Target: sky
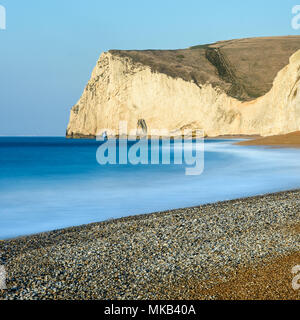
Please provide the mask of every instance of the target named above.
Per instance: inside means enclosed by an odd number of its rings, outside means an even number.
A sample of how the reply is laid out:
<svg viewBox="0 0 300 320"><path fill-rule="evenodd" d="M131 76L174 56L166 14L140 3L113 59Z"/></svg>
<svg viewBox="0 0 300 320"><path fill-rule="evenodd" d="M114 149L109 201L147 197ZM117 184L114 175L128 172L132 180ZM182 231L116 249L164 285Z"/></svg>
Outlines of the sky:
<svg viewBox="0 0 300 320"><path fill-rule="evenodd" d="M103 1L99 0L25 0L0 0L0 4L6 8L6 29L0 31L0 135L14 136L19 135L61 136L65 134L71 108L79 99L101 52L111 49L176 49L223 40L248 37L288 35L300 35L300 30L294 30L291 26L292 8L300 2L287 0L210 0L179 0L126 0Z"/></svg>

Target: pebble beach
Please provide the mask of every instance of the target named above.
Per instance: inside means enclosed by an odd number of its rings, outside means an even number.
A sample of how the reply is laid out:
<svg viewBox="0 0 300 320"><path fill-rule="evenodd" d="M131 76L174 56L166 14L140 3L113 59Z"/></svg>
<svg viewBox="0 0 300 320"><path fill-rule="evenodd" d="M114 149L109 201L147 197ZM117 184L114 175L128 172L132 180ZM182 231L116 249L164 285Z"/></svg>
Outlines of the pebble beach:
<svg viewBox="0 0 300 320"><path fill-rule="evenodd" d="M0 290L0 299L102 299L261 299L298 299L300 294L291 287L292 277L291 268L300 263L300 189L284 192L222 202L194 207L129 217L23 237L0 242L0 264L5 266L7 274L7 290Z"/></svg>

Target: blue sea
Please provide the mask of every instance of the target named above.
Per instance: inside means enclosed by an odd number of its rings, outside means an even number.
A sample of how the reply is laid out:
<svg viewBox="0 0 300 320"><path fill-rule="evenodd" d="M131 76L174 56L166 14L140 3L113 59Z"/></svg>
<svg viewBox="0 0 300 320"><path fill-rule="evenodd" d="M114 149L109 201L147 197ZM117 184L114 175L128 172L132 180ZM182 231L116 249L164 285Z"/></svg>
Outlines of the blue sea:
<svg viewBox="0 0 300 320"><path fill-rule="evenodd" d="M185 165L99 165L96 159L96 151L101 143L93 140L71 140L60 137L0 137L0 240L28 234L95 222L132 215L192 206L219 201L296 188L300 188L300 149L273 149L262 147L243 147L234 145L232 140L205 140L205 161L204 172L198 176L185 176Z"/></svg>

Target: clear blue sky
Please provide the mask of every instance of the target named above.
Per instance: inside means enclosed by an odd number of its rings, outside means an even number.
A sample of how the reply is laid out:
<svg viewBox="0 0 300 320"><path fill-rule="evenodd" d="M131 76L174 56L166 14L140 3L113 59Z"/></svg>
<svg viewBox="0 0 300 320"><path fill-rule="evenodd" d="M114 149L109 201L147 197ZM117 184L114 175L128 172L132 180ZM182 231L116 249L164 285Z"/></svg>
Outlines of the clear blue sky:
<svg viewBox="0 0 300 320"><path fill-rule="evenodd" d="M112 1L92 0L79 1L75 0L0 0L0 4L7 8L7 31L0 30L0 135L64 135L68 120L70 108L79 98L94 66L101 52L111 49L173 49L222 40L245 37L300 34L300 30L296 31L291 28L292 7L300 2L287 0L213 0L209 1L195 0L150 0L116 0Z"/></svg>

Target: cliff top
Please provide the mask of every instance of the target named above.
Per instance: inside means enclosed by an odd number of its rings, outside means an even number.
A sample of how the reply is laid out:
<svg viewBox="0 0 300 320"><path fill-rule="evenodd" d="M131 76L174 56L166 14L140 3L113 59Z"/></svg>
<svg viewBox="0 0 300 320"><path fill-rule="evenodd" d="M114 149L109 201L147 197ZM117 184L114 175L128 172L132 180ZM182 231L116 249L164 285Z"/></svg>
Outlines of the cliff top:
<svg viewBox="0 0 300 320"><path fill-rule="evenodd" d="M227 94L240 100L251 100L256 98L265 94L271 89L273 81L279 71L288 64L290 56L295 52L300 49L300 36L286 36L284 37L268 37L239 39L224 41L220 41L215 43L195 46L187 49L171 50L110 50L110 54L131 58L134 62L138 62L151 67L153 71L164 73L172 77L181 78L187 81L194 81L199 87L209 81L214 87L219 87L224 90Z"/></svg>

